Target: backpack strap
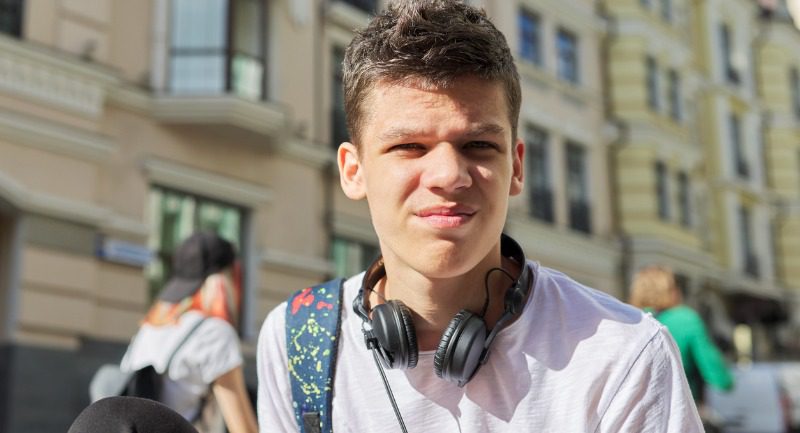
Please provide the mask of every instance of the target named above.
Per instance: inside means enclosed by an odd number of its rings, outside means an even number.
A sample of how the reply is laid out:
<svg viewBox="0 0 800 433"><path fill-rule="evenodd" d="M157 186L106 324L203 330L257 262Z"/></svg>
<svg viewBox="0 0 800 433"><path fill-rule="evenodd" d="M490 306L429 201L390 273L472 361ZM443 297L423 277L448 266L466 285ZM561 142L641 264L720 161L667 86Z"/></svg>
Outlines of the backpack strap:
<svg viewBox="0 0 800 433"><path fill-rule="evenodd" d="M175 356L182 346L187 342L190 337L200 326L208 317L204 316L197 320L197 321L184 336L175 348L170 356L168 360L165 368L164 373L168 375L169 368Z"/></svg>
<svg viewBox="0 0 800 433"><path fill-rule="evenodd" d="M332 407L333 387L340 326L342 291L343 279L335 279L322 284L298 291L288 298L286 316L286 339L288 359L288 366L296 421L302 433L328 433L332 431Z"/></svg>
<svg viewBox="0 0 800 433"><path fill-rule="evenodd" d="M163 376L168 376L170 367L173 360L177 353L181 348L201 325L208 319L208 316L204 316L197 320L197 321L190 329L175 348L169 358L165 368ZM201 417L204 408L206 404L208 395L207 394L201 397L198 410L195 416L188 421L194 422Z"/></svg>

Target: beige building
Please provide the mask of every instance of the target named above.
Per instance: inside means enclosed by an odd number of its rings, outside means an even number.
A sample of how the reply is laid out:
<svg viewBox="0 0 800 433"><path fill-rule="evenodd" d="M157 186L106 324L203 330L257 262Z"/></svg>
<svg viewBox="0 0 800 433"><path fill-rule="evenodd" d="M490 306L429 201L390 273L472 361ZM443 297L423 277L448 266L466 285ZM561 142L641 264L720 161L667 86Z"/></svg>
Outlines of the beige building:
<svg viewBox="0 0 800 433"><path fill-rule="evenodd" d="M152 0L148 1L84 0L16 1L0 9L0 188L0 336L0 430L14 432L62 431L87 402L86 384L96 365L118 359L155 293L168 276L172 248L194 229L214 229L238 245L244 267L245 313L240 327L249 359L248 382L254 383L252 355L255 335L265 315L291 291L332 276L357 273L379 250L365 203L348 201L340 191L334 160L334 147L347 138L343 125L340 63L344 47L377 6L375 1ZM622 293L618 277L619 251L613 235L606 148L613 137L603 118L600 42L605 28L591 1L495 1L484 3L518 57L525 95L519 130L527 144L528 192L513 201L506 231L519 239L530 257L563 270L583 282L618 295Z"/></svg>

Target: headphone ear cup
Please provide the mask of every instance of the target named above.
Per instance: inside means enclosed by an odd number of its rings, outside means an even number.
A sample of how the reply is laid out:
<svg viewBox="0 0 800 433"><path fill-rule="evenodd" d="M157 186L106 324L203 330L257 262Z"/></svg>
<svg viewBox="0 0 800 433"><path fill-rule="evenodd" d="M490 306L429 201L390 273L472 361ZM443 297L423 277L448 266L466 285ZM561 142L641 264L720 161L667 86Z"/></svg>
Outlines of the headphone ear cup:
<svg viewBox="0 0 800 433"><path fill-rule="evenodd" d="M410 369L416 366L418 359L418 350L415 330L410 311L401 301L391 300L373 308L371 322L374 334L383 350L379 351L386 367L391 368Z"/></svg>
<svg viewBox="0 0 800 433"><path fill-rule="evenodd" d="M441 338L434 356L434 370L437 376L448 381L456 383L460 386L464 386L474 374L478 367L483 350L487 334L486 326L482 318L467 310L461 310L451 321Z"/></svg>

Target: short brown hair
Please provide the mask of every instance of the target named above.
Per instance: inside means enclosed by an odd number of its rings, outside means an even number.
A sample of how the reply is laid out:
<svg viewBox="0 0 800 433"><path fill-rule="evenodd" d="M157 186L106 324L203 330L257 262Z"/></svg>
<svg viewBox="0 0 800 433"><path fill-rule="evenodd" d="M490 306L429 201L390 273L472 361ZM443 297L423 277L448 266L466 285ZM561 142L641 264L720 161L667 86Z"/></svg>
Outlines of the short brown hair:
<svg viewBox="0 0 800 433"><path fill-rule="evenodd" d="M521 99L519 77L511 52L503 35L489 20L484 11L455 0L396 0L384 11L375 17L365 29L358 31L346 50L343 65L344 99L348 131L353 142L358 145L364 117L362 106L370 90L379 82L420 85L431 88L449 88L458 77L473 76L501 83L505 88L512 131L512 138L516 139Z"/></svg>
<svg viewBox="0 0 800 433"><path fill-rule="evenodd" d="M657 311L661 311L676 305L679 298L675 295L678 290L675 279L674 274L671 269L663 266L651 265L640 270L635 276L631 286L629 303L640 308L651 308Z"/></svg>

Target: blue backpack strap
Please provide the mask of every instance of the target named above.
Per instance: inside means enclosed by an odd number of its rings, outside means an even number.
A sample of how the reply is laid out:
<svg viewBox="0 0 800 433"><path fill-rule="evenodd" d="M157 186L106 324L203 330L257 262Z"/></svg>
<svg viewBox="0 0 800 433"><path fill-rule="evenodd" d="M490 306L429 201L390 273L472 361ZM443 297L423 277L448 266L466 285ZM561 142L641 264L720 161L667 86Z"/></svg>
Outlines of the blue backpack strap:
<svg viewBox="0 0 800 433"><path fill-rule="evenodd" d="M286 315L286 339L288 359L288 366L296 421L302 433L332 433L332 410L333 384L340 326L341 306L343 279L335 279L322 284L295 292L288 300Z"/></svg>

